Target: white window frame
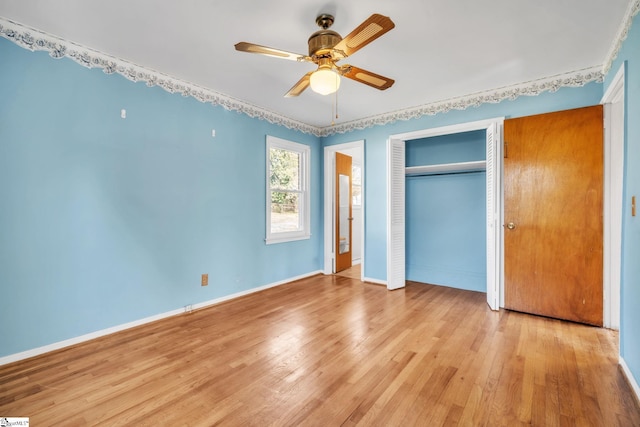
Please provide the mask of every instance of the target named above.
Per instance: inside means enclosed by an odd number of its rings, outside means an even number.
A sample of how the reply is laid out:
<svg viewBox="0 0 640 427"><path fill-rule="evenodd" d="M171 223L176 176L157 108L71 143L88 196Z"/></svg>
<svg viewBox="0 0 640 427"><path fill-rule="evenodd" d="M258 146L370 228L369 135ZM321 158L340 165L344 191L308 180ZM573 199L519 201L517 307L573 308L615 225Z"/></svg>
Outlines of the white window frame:
<svg viewBox="0 0 640 427"><path fill-rule="evenodd" d="M287 242L308 239L311 237L310 226L310 147L306 145L267 135L266 140L266 234L265 240L266 244L271 244ZM271 195L272 189L270 185L270 150L273 148L282 149L294 152L300 155L300 169L299 173L300 181L300 195L299 199L300 203L299 207L300 213L300 229L295 231L271 233Z"/></svg>

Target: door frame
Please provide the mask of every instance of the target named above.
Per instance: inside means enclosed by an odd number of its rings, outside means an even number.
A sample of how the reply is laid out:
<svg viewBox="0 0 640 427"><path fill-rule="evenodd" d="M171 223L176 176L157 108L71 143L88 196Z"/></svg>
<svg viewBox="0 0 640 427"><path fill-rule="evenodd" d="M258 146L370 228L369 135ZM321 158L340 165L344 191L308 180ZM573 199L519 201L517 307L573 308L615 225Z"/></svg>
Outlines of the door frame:
<svg viewBox="0 0 640 427"><path fill-rule="evenodd" d="M498 186L495 196L496 212L494 233L487 232L487 239L494 238L494 246L497 252L495 262L495 280L491 294L487 292L488 296L493 293L499 303L499 307L504 306L503 267L502 220L503 215L501 174L502 168L502 128L505 117L495 118L435 128L430 128L406 133L391 135L387 142L387 206L387 289L396 289L404 286L404 280L397 281L405 276L404 253L397 257L393 248L404 247L404 243L400 244L394 244L391 231L398 226L392 222L392 212L400 207L392 205L391 201L398 203L397 198L390 197L389 190L395 175L399 176L400 171L394 169L398 167L391 159L391 152L393 147L401 146L403 152L406 141L431 137L481 130L487 130L493 126L497 132L497 138L494 145L495 159L491 173ZM493 310L499 309L494 300L489 303ZM402 266L395 265L389 260L401 260ZM400 229L405 226L402 222ZM403 178L405 172L401 171Z"/></svg>
<svg viewBox="0 0 640 427"><path fill-rule="evenodd" d="M600 103L604 106L604 210L603 214L604 230L603 263L604 327L619 330L620 326L621 270L622 223L624 210L624 199L623 188L624 184L625 108L625 62L620 67ZM614 109L611 104L621 103L621 110ZM621 175L620 179L614 179L614 171L618 171ZM620 199L615 198L616 193Z"/></svg>
<svg viewBox="0 0 640 427"><path fill-rule="evenodd" d="M365 277L365 224L366 212L365 205L366 183L365 177L366 163L364 147L365 140L360 140L351 142L333 145L324 147L324 263L323 274L328 275L333 274L335 269L335 257L334 253L335 241L334 231L335 217L335 207L334 203L335 191L335 184L334 180L335 170L335 153L341 151L351 149L356 149L360 151L362 196L361 200L362 218L360 222L361 256L361 280L364 281Z"/></svg>

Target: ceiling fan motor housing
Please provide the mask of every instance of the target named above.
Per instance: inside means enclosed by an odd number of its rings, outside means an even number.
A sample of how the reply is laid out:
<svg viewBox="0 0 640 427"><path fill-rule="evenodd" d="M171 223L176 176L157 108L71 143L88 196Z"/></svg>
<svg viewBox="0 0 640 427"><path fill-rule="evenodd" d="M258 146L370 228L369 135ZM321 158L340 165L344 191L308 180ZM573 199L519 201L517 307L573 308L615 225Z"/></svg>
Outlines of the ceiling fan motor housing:
<svg viewBox="0 0 640 427"><path fill-rule="evenodd" d="M342 37L337 32L327 29L323 29L312 34L308 40L309 54L310 57L317 56L330 55L330 50L342 40Z"/></svg>

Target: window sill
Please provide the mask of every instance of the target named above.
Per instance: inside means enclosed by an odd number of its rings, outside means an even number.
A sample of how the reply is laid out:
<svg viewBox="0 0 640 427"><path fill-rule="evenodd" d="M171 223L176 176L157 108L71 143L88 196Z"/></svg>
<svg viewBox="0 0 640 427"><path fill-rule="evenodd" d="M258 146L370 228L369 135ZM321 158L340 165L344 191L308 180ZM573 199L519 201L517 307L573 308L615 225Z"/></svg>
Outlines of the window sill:
<svg viewBox="0 0 640 427"><path fill-rule="evenodd" d="M274 244L283 243L302 240L306 240L310 239L311 235L309 234L303 234L305 235L289 236L282 236L266 238L265 240L265 244L269 245Z"/></svg>

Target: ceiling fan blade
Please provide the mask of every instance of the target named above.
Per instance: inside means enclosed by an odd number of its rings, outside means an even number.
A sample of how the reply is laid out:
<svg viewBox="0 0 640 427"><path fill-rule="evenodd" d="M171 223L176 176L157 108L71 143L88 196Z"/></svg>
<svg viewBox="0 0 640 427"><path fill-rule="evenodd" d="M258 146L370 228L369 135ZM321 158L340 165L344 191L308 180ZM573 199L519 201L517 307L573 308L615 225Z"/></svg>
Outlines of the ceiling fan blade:
<svg viewBox="0 0 640 427"><path fill-rule="evenodd" d="M341 73L343 76L356 81L362 83L380 90L385 90L392 86L395 82L394 80L366 70L350 65L343 65L340 69Z"/></svg>
<svg viewBox="0 0 640 427"><path fill-rule="evenodd" d="M285 95L285 97L294 97L300 95L310 84L310 77L313 72L314 71L306 73Z"/></svg>
<svg viewBox="0 0 640 427"><path fill-rule="evenodd" d="M235 49L242 52L254 53L278 58L292 60L297 61L301 61L306 60L307 57L303 55L282 50L268 47L245 42L240 42L235 45Z"/></svg>
<svg viewBox="0 0 640 427"><path fill-rule="evenodd" d="M350 55L362 48L374 40L378 38L395 27L395 25L389 17L377 14L373 14L359 26L339 42L333 49L344 54L345 57Z"/></svg>

